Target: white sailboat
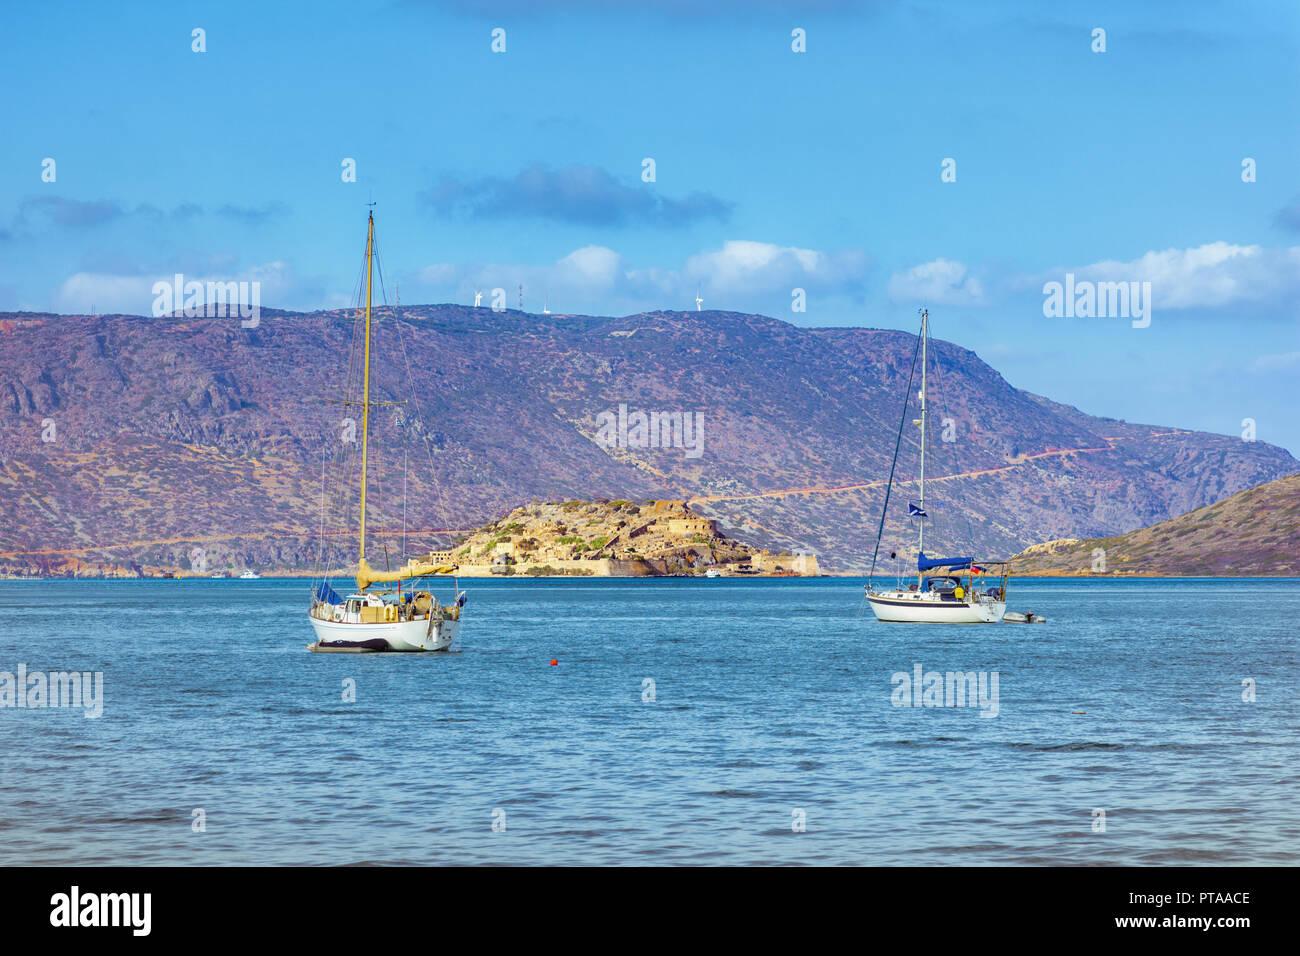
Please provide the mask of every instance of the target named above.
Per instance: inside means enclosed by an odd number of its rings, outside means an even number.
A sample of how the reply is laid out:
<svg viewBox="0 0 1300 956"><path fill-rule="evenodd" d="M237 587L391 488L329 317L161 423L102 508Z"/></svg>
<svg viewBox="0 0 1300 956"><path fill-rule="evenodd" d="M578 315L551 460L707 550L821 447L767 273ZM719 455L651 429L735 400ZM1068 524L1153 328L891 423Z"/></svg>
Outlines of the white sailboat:
<svg viewBox="0 0 1300 956"><path fill-rule="evenodd" d="M893 588L877 587L873 579L893 481L892 467L865 596L878 620L885 622L944 623L1001 623L1006 612L1006 581L1010 568L1007 561L976 561L975 556L936 558L927 557L924 551L925 512L925 464L927 407L928 311L923 310L919 343L921 360L920 417L911 423L920 427L919 504L909 503L909 516L918 521L917 581L904 586L900 577ZM907 421L907 409L911 399L912 379L910 375L899 437ZM997 583L986 583L984 575L988 575Z"/></svg>
<svg viewBox="0 0 1300 956"><path fill-rule="evenodd" d="M454 573L456 565L432 553L411 558L394 572L373 570L366 558L367 490L371 408L378 404L370 399L372 285L375 252L373 213L369 214L366 250L364 370L361 401L344 403L362 408L360 522L355 591L342 598L329 584L328 574L313 588L309 619L318 641L308 646L314 652L414 651L447 651L458 637L465 594L453 586L454 598L444 606L429 590L401 590L400 581L438 574ZM370 589L376 583L399 583L396 591Z"/></svg>

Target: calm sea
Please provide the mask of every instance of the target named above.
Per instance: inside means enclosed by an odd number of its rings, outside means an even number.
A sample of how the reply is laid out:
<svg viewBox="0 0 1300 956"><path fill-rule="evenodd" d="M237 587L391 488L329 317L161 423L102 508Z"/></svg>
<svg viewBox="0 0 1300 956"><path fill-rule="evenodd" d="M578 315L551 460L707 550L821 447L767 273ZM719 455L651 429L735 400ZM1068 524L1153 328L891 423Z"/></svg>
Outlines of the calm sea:
<svg viewBox="0 0 1300 956"><path fill-rule="evenodd" d="M245 864L456 863L549 864L1294 864L1300 861L1300 581L1047 581L1014 583L1009 607L1047 615L1046 625L880 625L862 605L861 583L847 580L472 580L459 652L427 655L310 655L305 581L178 580L174 581L0 581L0 670L103 672L102 717L67 708L0 708L0 864ZM932 706L894 677L919 668L944 680L935 692L955 706ZM986 697L959 707L944 678L948 671L983 675Z"/></svg>

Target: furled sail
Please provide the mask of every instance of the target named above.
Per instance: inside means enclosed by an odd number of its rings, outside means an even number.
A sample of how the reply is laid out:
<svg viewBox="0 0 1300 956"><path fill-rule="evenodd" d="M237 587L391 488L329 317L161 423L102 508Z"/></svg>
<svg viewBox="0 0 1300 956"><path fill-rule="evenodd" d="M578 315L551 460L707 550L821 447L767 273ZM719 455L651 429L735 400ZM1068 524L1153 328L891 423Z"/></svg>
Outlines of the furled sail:
<svg viewBox="0 0 1300 956"><path fill-rule="evenodd" d="M940 568L962 569L971 565L975 557L927 558L924 552L920 552L918 559L918 571L925 571Z"/></svg>
<svg viewBox="0 0 1300 956"><path fill-rule="evenodd" d="M439 563L432 562L430 554L425 556L409 559L405 565L395 571L380 572L371 568L365 558L360 559L356 578L358 589L363 591L373 583L384 582L393 582L427 575L451 573L457 569L457 565L443 562Z"/></svg>

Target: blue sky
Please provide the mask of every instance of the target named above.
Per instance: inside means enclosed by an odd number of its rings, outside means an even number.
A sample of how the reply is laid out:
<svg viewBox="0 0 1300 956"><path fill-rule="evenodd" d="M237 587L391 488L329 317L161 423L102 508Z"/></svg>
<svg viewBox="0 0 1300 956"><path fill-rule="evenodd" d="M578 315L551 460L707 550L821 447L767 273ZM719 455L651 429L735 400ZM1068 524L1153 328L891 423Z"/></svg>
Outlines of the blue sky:
<svg viewBox="0 0 1300 956"><path fill-rule="evenodd" d="M1249 417L1259 438L1299 452L1300 307L1300 6L1296 3L1154 3L687 2L683 0L319 3L25 5L7 10L0 56L0 309L150 312L153 282L170 277L259 280L263 306L310 309L350 303L363 239L365 204L374 199L385 269L406 303L463 301L500 286L532 312L607 314L695 307L756 311L800 324L914 328L917 306L930 307L934 334L973 349L1016 384L1096 414L1238 435ZM1045 317L1043 285L1070 272L1082 280L1151 282L1151 319ZM791 311L793 288L806 290L806 312ZM342 182L343 159L356 160L357 182ZM192 29L205 30L206 53L192 52ZM505 53L491 51L493 29L505 29ZM806 52L791 51L795 28L806 31ZM42 182L43 159L55 159L55 182ZM655 182L642 182L643 159L655 160ZM942 182L943 160L955 160L956 181ZM1095 28L1105 29L1106 52L1093 52ZM1245 159L1254 160L1255 182L1242 182Z"/></svg>

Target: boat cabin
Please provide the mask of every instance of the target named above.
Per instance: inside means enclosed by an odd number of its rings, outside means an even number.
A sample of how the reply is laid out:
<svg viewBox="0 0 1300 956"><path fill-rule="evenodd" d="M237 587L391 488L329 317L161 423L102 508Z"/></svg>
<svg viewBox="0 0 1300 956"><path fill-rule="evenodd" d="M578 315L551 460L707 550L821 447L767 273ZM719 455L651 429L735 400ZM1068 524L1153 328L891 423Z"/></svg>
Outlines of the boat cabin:
<svg viewBox="0 0 1300 956"><path fill-rule="evenodd" d="M933 591L945 596L951 596L959 586L963 586L958 578L946 575L925 576L921 589L923 591Z"/></svg>
<svg viewBox="0 0 1300 956"><path fill-rule="evenodd" d="M337 603L319 599L311 611L313 616L336 623L361 624L394 623L427 618L431 612L440 617L454 620L459 618L459 605L443 607L428 591L417 591L398 594L393 592L367 593L353 593L344 598L335 597Z"/></svg>
<svg viewBox="0 0 1300 956"><path fill-rule="evenodd" d="M1004 570L1000 586L997 581L990 581L987 586L982 586L983 582L972 577L964 581L960 575L951 573L924 576L919 589L920 593L931 593L938 596L941 600L968 600L973 597L979 597L983 594L995 599L1001 600L1004 594L1006 574ZM917 590L916 585L911 585L908 590Z"/></svg>

